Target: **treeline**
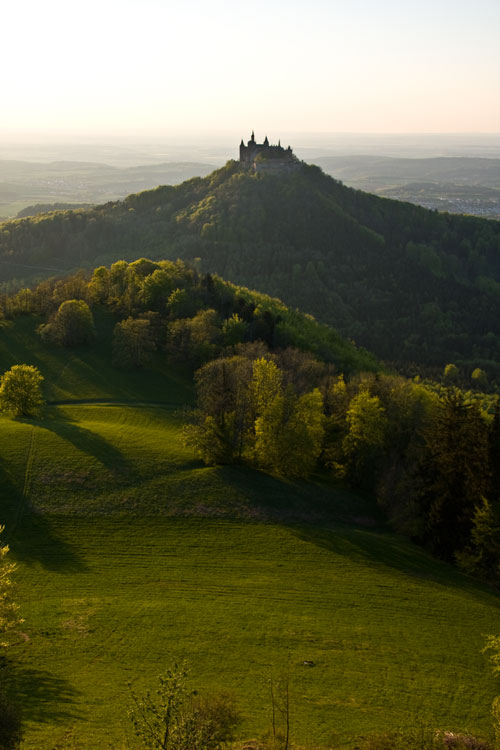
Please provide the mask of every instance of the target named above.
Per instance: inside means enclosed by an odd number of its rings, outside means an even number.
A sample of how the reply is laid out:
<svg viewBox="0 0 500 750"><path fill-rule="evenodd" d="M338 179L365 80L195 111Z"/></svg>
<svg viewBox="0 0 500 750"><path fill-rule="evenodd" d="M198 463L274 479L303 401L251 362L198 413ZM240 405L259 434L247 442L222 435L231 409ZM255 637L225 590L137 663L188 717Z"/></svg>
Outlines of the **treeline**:
<svg viewBox="0 0 500 750"><path fill-rule="evenodd" d="M315 470L324 470L356 489L374 493L394 527L444 559L458 562L465 570L495 583L499 581L500 545L500 406L495 398L485 400L493 414L484 409L483 394L467 393L452 385L431 385L380 373L357 374L346 380L309 354L295 350L268 352L263 345L241 346L235 356L214 360L197 371L198 408L191 425L186 428L186 439L207 463L246 463L285 477L305 477Z"/></svg>
<svg viewBox="0 0 500 750"><path fill-rule="evenodd" d="M261 340L271 349L294 347L312 352L321 359L347 372L378 369L376 361L369 353L345 341L330 327L318 323L310 316L291 309L278 300L226 282L216 276L200 273L191 265L178 261L152 261L143 258L131 263L119 261L109 267L101 266L90 275L83 272L61 279L48 279L32 289L23 289L12 295L0 295L0 316L8 319L17 315L32 314L43 317L38 333L48 342L69 346L87 343L96 335L93 311L106 310L114 316L116 323L113 339L113 356L119 366L141 366L147 364L150 352L157 350L188 364L193 371L205 362L239 345Z"/></svg>
<svg viewBox="0 0 500 750"><path fill-rule="evenodd" d="M406 365L410 362L441 367L452 360L468 371L481 367L494 379L500 379L500 223L477 218L440 214L413 205L380 198L345 187L311 165L286 175L257 175L241 171L237 162L231 162L205 178L195 178L175 187L168 186L130 196L125 201L107 204L90 210L69 211L4 223L0 228L0 257L5 281L11 263L17 263L16 275L20 275L23 265L48 265L65 268L87 267L148 253L152 258L198 259L202 270L263 291L311 313L382 358Z"/></svg>

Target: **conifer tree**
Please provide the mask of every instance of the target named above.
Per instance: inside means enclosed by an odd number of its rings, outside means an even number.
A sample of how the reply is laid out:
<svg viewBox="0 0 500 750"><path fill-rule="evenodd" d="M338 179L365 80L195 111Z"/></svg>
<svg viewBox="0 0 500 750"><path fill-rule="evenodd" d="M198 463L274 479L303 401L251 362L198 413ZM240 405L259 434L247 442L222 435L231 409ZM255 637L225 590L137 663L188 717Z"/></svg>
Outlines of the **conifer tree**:
<svg viewBox="0 0 500 750"><path fill-rule="evenodd" d="M424 455L418 470L421 484L420 502L426 523L425 540L436 554L449 559L459 550L463 550L469 542L476 508L481 506L489 488L488 455L488 430L477 405L468 403L460 389L448 388L443 393L428 427L425 432L425 442Z"/></svg>

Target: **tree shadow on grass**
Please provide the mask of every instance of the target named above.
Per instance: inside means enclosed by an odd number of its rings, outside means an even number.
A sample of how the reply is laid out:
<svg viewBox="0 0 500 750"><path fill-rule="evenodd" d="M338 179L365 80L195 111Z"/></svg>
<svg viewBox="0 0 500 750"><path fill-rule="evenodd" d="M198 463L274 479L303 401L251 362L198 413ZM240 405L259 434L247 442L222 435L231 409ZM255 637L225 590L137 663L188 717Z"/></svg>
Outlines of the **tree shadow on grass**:
<svg viewBox="0 0 500 750"><path fill-rule="evenodd" d="M6 529L3 536L4 543L9 541L8 537L10 536L22 510L23 500L23 496L21 491L12 481L0 462L0 524L5 525Z"/></svg>
<svg viewBox="0 0 500 750"><path fill-rule="evenodd" d="M14 485L0 464L0 524L5 525L5 530L1 542L10 544L13 560L29 564L39 563L49 570L72 573L85 570L86 566L74 548L59 536L50 517L33 514L22 492Z"/></svg>
<svg viewBox="0 0 500 750"><path fill-rule="evenodd" d="M23 666L11 660L0 665L0 679L10 699L21 708L24 721L31 723L43 723L58 724L73 719L82 718L82 712L76 708L75 704L80 692L66 680L47 671Z"/></svg>
<svg viewBox="0 0 500 750"><path fill-rule="evenodd" d="M385 522L379 511L372 501L334 485L329 478L319 474L308 480L291 480L279 478L248 467L232 465L213 468L214 479L233 489L238 505L233 507L228 502L228 513L247 510L247 517L284 524L305 522L316 523L338 522L349 523L356 517L362 517L374 527L384 526Z"/></svg>
<svg viewBox="0 0 500 750"><path fill-rule="evenodd" d="M62 538L58 533L53 519L49 516L34 513L27 511L17 526L10 542L12 555L15 560L28 565L40 563L46 570L68 574L87 571L87 567L83 559L73 546Z"/></svg>
<svg viewBox="0 0 500 750"><path fill-rule="evenodd" d="M363 496L339 486L321 476L305 481L286 481L245 467L218 467L221 482L233 487L235 501L233 518L242 520L275 523L290 530L297 538L338 555L378 568L391 568L411 578L427 580L446 587L454 586L480 599L495 597L500 608L498 592L478 580L464 574L454 566L436 558L404 536L392 532L373 498ZM227 516L231 518L229 502Z"/></svg>
<svg viewBox="0 0 500 750"><path fill-rule="evenodd" d="M366 563L375 568L391 568L410 577L426 580L447 587L454 586L484 600L485 595L491 602L491 597L497 597L497 605L500 609L500 599L496 590L478 580L464 574L453 565L433 557L429 552L413 543L407 538L385 529L368 529L353 525L332 525L294 524L289 527L299 539L359 562Z"/></svg>
<svg viewBox="0 0 500 750"><path fill-rule="evenodd" d="M93 457L100 462L108 469L119 475L129 475L134 473L134 468L130 461L112 444L100 435L81 426L67 417L63 418L59 415L55 417L49 417L39 422L38 426L55 434L63 440L72 444L76 449Z"/></svg>

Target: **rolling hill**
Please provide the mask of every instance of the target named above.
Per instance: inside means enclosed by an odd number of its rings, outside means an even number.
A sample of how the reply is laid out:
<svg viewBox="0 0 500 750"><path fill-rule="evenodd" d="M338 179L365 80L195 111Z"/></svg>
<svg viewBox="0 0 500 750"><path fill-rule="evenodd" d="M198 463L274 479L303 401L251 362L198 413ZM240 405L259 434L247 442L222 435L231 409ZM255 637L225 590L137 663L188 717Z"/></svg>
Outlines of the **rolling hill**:
<svg viewBox="0 0 500 750"><path fill-rule="evenodd" d="M194 176L208 174L212 168L207 164L182 161L171 161L166 163L138 166L119 167L101 163L63 160L46 163L1 159L0 164L0 217L29 216L43 211L58 210L57 204L52 207L45 204L70 203L76 204L89 203L98 203L123 198L130 193L154 187L158 184L175 184ZM37 212L34 204L42 204Z"/></svg>
<svg viewBox="0 0 500 750"><path fill-rule="evenodd" d="M17 595L25 621L17 644L9 651L8 689L23 708L26 725L25 750L59 747L97 748L135 746L126 715L129 680L138 693L154 686L156 676L176 657L186 657L191 663L193 688L232 691L244 714L241 737L257 737L270 722L267 678L290 669L292 682L292 736L296 742L335 747L402 727L415 733L447 728L491 736L489 707L496 688L481 651L485 633L498 631L498 594L432 557L388 529L374 502L318 474L308 481L286 481L240 466L206 467L182 441L182 408L193 401L191 382L181 368L162 358L146 371L116 371L109 362L111 327L102 320L96 345L68 350L44 346L34 331L39 320L26 316L4 324L0 349L0 372L17 361L37 364L46 378L47 407L41 419L12 420L0 415L0 456L1 522L6 524L12 558L18 562Z"/></svg>
<svg viewBox="0 0 500 750"><path fill-rule="evenodd" d="M231 162L205 178L195 178L175 187L162 187L87 211L62 212L4 223L0 231L0 265L4 282L16 285L12 278L34 278L68 270L146 255L153 258L179 258L195 261L203 271L219 273L229 280L259 289L316 316L382 358L404 364L414 361L440 367L451 360L473 370L478 365L497 377L500 358L500 223L474 218L442 214L346 188L314 167L304 165L300 171L284 175L257 174L241 171L237 163Z"/></svg>

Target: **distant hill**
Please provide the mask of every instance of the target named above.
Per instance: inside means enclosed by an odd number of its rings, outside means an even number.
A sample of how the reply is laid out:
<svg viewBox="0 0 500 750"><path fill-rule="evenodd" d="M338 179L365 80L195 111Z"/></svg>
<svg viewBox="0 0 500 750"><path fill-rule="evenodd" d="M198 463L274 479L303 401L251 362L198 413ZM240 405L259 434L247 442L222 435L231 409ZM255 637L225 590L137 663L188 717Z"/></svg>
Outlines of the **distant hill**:
<svg viewBox="0 0 500 750"><path fill-rule="evenodd" d="M439 366L451 361L497 370L500 359L500 222L443 214L347 188L315 167L305 165L295 173L284 175L258 175L241 171L237 162L230 163L204 178L194 178L177 186L165 186L85 211L64 212L4 223L0 232L0 264L3 280L41 275L33 265L68 270L139 257L195 260L203 271L217 272L232 281L269 293L314 315L383 358L406 363L413 361Z"/></svg>
<svg viewBox="0 0 500 750"><path fill-rule="evenodd" d="M425 181L477 185L500 188L500 159L467 157L400 158L364 155L348 155L346 156L328 156L315 158L315 162L329 173L335 174L338 178L348 181L371 181L375 183L396 181L401 184L417 181Z"/></svg>
<svg viewBox="0 0 500 750"><path fill-rule="evenodd" d="M466 213L489 218L500 219L500 159L465 157L415 158L401 158L361 155L327 156L315 158L314 162L320 166L328 173L342 180L347 185L384 196L410 201L428 208L457 213Z"/></svg>
<svg viewBox="0 0 500 750"><path fill-rule="evenodd" d="M57 161L45 163L5 160L0 160L0 217L8 218L14 216L27 207L34 204L65 203L73 204L96 203L120 199L133 192L155 187L159 184L176 184L194 176L204 176L214 168L209 165L196 162L174 162L121 168L100 163L75 161Z"/></svg>

